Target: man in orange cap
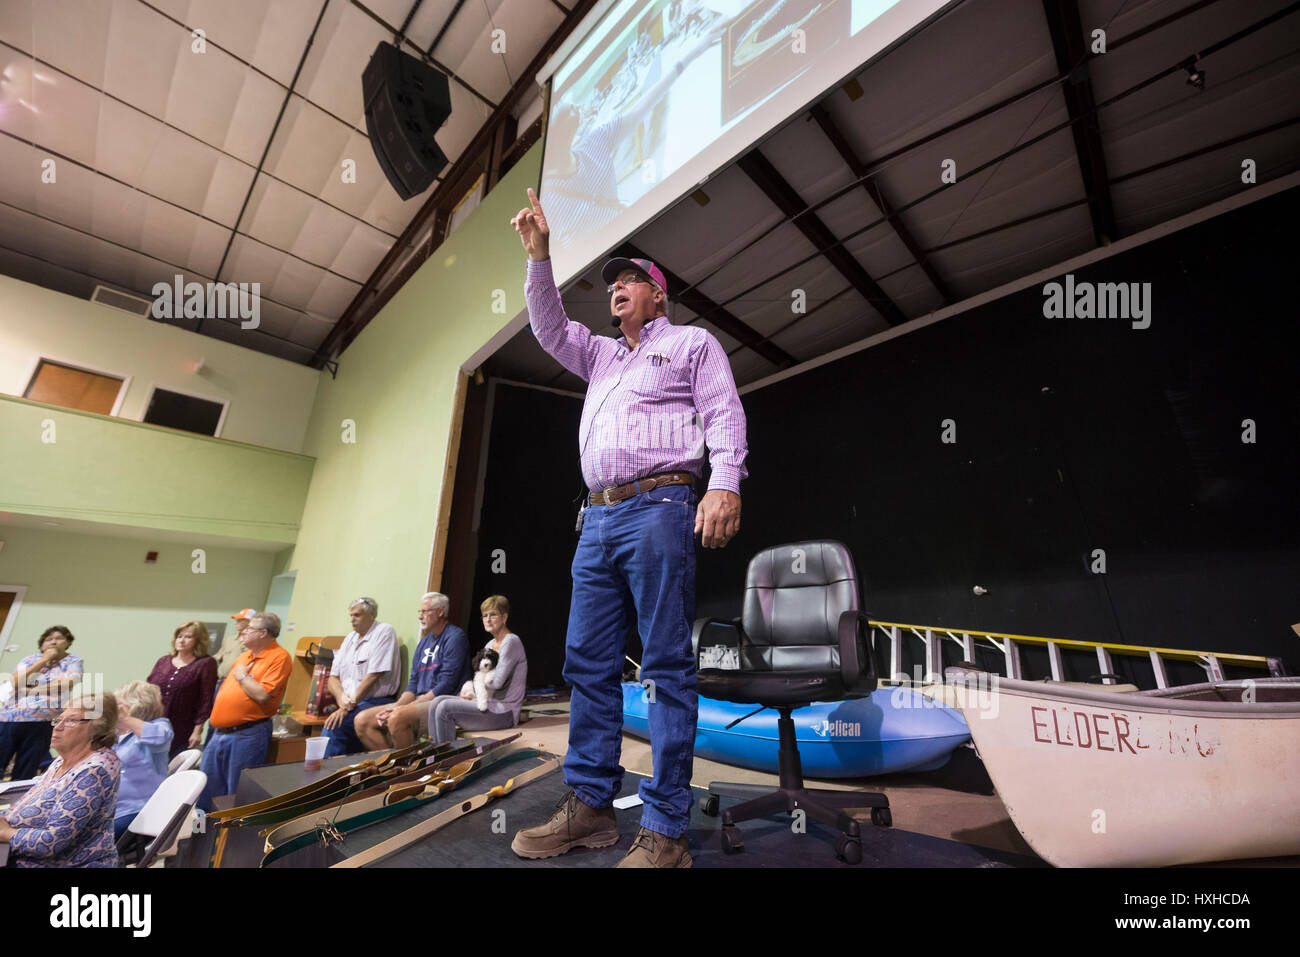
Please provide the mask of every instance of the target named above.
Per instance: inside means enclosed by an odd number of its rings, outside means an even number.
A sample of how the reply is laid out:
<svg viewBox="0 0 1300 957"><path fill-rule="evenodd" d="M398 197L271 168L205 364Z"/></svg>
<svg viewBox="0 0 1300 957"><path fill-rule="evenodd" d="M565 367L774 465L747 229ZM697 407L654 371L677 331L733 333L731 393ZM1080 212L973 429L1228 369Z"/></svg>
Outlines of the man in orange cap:
<svg viewBox="0 0 1300 957"><path fill-rule="evenodd" d="M216 656L216 660L218 671L218 680L225 678L229 673L235 661L245 649L240 639L252 619L257 613L254 608L245 608L230 617L235 621L237 631L235 635L223 638L220 650Z"/></svg>

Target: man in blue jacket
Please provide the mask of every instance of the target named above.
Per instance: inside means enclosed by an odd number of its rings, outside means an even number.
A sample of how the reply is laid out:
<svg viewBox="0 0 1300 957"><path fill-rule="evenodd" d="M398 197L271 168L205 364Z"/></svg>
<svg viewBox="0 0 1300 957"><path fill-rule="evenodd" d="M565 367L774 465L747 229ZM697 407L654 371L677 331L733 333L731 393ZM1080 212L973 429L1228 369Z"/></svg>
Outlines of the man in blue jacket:
<svg viewBox="0 0 1300 957"><path fill-rule="evenodd" d="M400 748L412 744L417 734L428 732L428 703L441 694L457 694L470 672L468 640L461 628L449 623L449 600L445 595L431 591L422 597L419 612L421 636L411 663L411 673L407 688L395 702L365 710L356 716L354 725L357 735L368 750L379 750L388 747L384 732L392 736L393 746Z"/></svg>

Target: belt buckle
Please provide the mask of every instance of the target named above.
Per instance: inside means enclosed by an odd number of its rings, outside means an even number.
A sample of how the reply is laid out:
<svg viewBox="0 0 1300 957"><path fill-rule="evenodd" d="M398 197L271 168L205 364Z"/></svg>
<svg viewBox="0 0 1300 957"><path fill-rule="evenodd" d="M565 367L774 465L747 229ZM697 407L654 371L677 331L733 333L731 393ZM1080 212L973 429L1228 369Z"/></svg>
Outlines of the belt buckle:
<svg viewBox="0 0 1300 957"><path fill-rule="evenodd" d="M615 487L611 487L603 490L602 494L604 499L604 504L611 507L614 503L610 499L610 492L614 490Z"/></svg>

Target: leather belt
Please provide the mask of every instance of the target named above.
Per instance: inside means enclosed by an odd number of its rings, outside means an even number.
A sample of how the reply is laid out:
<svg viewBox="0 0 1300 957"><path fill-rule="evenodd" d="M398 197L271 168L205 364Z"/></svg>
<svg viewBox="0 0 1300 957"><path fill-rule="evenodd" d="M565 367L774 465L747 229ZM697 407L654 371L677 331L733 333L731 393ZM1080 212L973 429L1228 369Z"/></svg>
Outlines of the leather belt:
<svg viewBox="0 0 1300 957"><path fill-rule="evenodd" d="M258 726L265 723L269 723L272 719L270 717L253 721L226 728L222 727L212 729L215 733L222 734L235 732Z"/></svg>
<svg viewBox="0 0 1300 957"><path fill-rule="evenodd" d="M649 476L621 486L607 488L600 492L592 492L589 496L589 504L593 506L617 504L636 495L659 487L677 485L687 485L693 487L695 478L690 472L670 472Z"/></svg>

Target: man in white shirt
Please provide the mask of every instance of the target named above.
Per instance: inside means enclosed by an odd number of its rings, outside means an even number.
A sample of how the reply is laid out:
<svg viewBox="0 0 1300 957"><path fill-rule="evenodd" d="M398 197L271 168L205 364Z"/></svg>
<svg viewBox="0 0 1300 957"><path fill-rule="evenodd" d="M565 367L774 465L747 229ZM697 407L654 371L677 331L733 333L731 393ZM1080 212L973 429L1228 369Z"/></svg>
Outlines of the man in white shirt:
<svg viewBox="0 0 1300 957"><path fill-rule="evenodd" d="M362 597L349 605L352 629L334 656L328 686L340 707L326 719L322 735L330 738L326 757L363 751L364 747L354 730L354 718L364 710L393 702L400 683L400 649L395 632L391 625L377 621L378 606L374 598Z"/></svg>

